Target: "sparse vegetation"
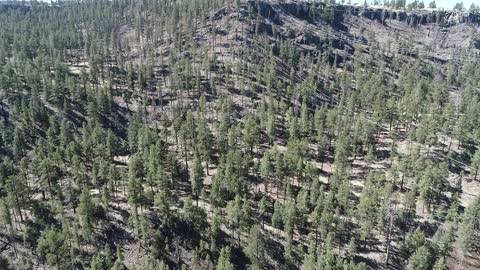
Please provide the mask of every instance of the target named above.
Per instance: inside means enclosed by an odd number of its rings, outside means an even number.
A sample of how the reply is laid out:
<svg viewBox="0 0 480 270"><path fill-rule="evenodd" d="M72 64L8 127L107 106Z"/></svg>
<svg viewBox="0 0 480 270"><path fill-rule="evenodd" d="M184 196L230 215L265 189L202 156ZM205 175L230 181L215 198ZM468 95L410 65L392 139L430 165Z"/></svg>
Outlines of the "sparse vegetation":
<svg viewBox="0 0 480 270"><path fill-rule="evenodd" d="M479 269L480 203L480 107L478 47L479 8L472 4L469 17L448 20L455 11L428 11L423 1L386 1L382 7L347 6L334 1L296 2L205 0L172 1L94 0L50 4L13 2L0 4L0 252L0 269L385 269L448 269L455 264L463 269ZM427 7L437 8L433 0ZM464 11L463 3L455 8Z"/></svg>

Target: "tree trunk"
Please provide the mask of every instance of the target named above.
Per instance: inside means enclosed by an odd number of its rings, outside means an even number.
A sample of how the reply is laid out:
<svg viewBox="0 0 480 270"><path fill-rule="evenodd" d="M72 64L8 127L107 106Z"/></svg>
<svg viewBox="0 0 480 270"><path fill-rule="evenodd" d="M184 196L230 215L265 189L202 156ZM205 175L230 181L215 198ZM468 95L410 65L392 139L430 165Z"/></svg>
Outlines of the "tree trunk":
<svg viewBox="0 0 480 270"><path fill-rule="evenodd" d="M209 164L207 160L206 163L206 170L207 176L211 175L209 173Z"/></svg>
<svg viewBox="0 0 480 270"><path fill-rule="evenodd" d="M389 266L389 260L391 249L391 233L393 225L393 218L391 215L390 220L389 227L388 227L386 251L386 258L385 265Z"/></svg>
<svg viewBox="0 0 480 270"><path fill-rule="evenodd" d="M187 179L189 174L188 170L189 172L188 163L188 155L187 148L187 144L185 141L184 148L185 162L185 166L187 175Z"/></svg>
<svg viewBox="0 0 480 270"><path fill-rule="evenodd" d="M53 193L52 186L50 179L48 179L48 185L49 193L50 197L53 197Z"/></svg>
<svg viewBox="0 0 480 270"><path fill-rule="evenodd" d="M17 211L19 214L21 222L23 223L24 219L23 218L22 212L20 206L19 200L18 199L18 195L16 191L15 193L15 199Z"/></svg>
<svg viewBox="0 0 480 270"><path fill-rule="evenodd" d="M240 234L240 221L238 217L237 222L237 227L238 233L237 231L238 243L239 248L241 243Z"/></svg>
<svg viewBox="0 0 480 270"><path fill-rule="evenodd" d="M195 191L196 203L197 208L199 205L199 201L198 190Z"/></svg>
<svg viewBox="0 0 480 270"><path fill-rule="evenodd" d="M178 133L174 128L175 138L175 152L178 152Z"/></svg>
<svg viewBox="0 0 480 270"><path fill-rule="evenodd" d="M159 85L158 95L158 99L160 110L163 111L163 95L161 87Z"/></svg>
<svg viewBox="0 0 480 270"><path fill-rule="evenodd" d="M150 181L149 185L151 189L152 193L155 193L154 188L152 183Z"/></svg>

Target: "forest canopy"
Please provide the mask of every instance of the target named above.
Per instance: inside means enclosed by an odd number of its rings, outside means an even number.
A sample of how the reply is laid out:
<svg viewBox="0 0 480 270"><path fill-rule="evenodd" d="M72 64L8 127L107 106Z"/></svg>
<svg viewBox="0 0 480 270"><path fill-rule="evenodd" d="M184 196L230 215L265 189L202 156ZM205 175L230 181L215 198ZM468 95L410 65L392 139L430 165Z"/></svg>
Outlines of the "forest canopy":
<svg viewBox="0 0 480 270"><path fill-rule="evenodd" d="M37 3L0 3L0 269L353 269L449 269L453 264L466 269L479 269L480 211L480 86L478 62L479 22L478 7L470 7L470 19L444 24L456 11L415 11L426 8L424 2L386 1L385 6L374 8L318 1L295 2L207 0L170 1L164 0L88 0L47 4Z"/></svg>

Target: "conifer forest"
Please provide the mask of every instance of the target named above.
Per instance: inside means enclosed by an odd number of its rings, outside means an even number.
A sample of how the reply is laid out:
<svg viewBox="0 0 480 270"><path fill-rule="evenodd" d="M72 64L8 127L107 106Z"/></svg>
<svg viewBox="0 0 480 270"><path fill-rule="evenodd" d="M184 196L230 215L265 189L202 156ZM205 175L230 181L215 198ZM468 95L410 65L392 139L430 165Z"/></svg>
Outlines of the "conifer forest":
<svg viewBox="0 0 480 270"><path fill-rule="evenodd" d="M480 269L480 6L457 3L452 10L439 8L434 1L378 0L357 4L336 0L89 0L43 2L39 1L0 1L0 269L210 270L259 269L302 270L356 270L379 269L433 270Z"/></svg>

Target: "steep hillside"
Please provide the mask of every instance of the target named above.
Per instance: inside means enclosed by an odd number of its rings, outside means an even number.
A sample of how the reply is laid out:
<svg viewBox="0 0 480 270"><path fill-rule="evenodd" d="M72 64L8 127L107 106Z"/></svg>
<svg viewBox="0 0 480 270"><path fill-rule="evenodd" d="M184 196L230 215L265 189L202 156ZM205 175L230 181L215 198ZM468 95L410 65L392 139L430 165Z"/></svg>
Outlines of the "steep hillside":
<svg viewBox="0 0 480 270"><path fill-rule="evenodd" d="M480 92L478 60L480 49L480 13L420 9L414 10L328 4L306 1L142 0L60 2L55 5L14 3L0 6L0 269L479 269L480 211L480 186L477 175L480 164Z"/></svg>

